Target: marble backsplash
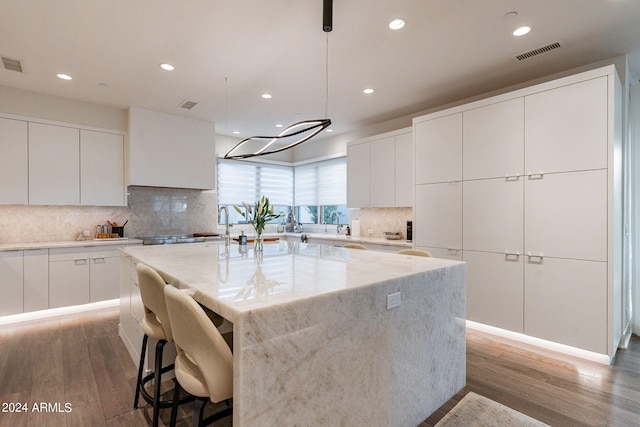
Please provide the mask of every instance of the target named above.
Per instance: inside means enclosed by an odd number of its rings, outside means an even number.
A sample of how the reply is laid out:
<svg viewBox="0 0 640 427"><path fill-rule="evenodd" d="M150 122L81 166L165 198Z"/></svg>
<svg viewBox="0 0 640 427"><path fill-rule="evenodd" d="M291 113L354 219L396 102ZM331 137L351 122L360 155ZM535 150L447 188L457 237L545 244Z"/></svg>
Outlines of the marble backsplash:
<svg viewBox="0 0 640 427"><path fill-rule="evenodd" d="M91 234L90 239L95 237L95 226L109 221L121 224L129 220L125 228L125 237L130 237L165 234L191 234L195 232L207 232L216 230L217 212L217 199L215 191L208 191L147 187L129 187L128 207L56 206L0 205L0 243L22 243L76 240L79 230L89 230Z"/></svg>
<svg viewBox="0 0 640 427"><path fill-rule="evenodd" d="M371 208L349 209L350 220L359 219L361 228L360 236L365 237L383 237L383 232L398 232L402 233L402 238L406 240L406 222L412 220L412 208L409 207L405 208ZM369 229L373 232L371 234L367 233Z"/></svg>

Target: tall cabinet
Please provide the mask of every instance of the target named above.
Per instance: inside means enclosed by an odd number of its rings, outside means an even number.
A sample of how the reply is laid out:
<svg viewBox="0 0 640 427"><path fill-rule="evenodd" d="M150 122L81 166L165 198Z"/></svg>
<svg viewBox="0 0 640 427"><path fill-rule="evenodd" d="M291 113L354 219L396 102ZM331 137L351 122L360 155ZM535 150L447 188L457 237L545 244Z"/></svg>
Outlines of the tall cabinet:
<svg viewBox="0 0 640 427"><path fill-rule="evenodd" d="M415 156L416 160L414 225L415 245L443 257L462 259L467 263L467 316L470 320L614 357L621 335L621 253L622 249L621 168L621 86L613 65L438 112L414 119Z"/></svg>

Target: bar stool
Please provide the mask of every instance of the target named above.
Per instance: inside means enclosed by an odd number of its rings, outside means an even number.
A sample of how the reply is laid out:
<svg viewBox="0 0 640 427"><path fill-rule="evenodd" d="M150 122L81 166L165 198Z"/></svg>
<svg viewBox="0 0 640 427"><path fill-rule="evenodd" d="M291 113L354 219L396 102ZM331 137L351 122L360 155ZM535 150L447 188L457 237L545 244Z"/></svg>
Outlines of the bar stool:
<svg viewBox="0 0 640 427"><path fill-rule="evenodd" d="M349 244L345 244L341 247L349 249L351 249L365 250L369 249L365 246L361 244L353 243L347 243Z"/></svg>
<svg viewBox="0 0 640 427"><path fill-rule="evenodd" d="M223 336L213 324L201 306L190 296L172 286L166 286L164 290L168 312L172 326L174 340L179 351L175 363L175 373L177 382L174 394L174 402L177 402L180 387L195 396L194 409L192 419L192 425L202 427L225 417L232 415L233 410L229 402L233 395L233 364L232 351L226 339L230 334ZM204 409L208 399L215 403L226 401L226 407L203 420ZM178 404L174 403L171 415L171 426L175 426Z"/></svg>
<svg viewBox="0 0 640 427"><path fill-rule="evenodd" d="M410 249L404 249L397 252L398 254L407 255L419 256L426 257L432 257L432 254L429 252L424 250Z"/></svg>
<svg viewBox="0 0 640 427"><path fill-rule="evenodd" d="M174 363L162 368L163 350L165 345L173 339L170 323L164 296L165 281L155 270L139 262L136 266L140 291L145 312L145 316L142 322L142 326L145 333L143 338L136 387L134 403L134 409L138 408L139 398L141 394L143 399L153 407L153 427L158 427L159 412L161 408L172 407L173 400L160 400L162 375L174 369ZM154 371L146 376L142 377L147 346L149 337L157 340ZM145 389L145 385L151 380L155 380L153 396ZM191 396L186 396L177 403L184 403L194 400Z"/></svg>

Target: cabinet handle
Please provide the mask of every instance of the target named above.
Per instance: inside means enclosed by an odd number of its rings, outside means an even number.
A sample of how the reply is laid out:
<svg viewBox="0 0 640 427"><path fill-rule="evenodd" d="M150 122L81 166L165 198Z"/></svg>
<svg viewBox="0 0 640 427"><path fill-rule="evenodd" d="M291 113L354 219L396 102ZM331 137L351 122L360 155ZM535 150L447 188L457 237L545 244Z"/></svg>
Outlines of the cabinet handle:
<svg viewBox="0 0 640 427"><path fill-rule="evenodd" d="M510 252L507 248L505 251L505 260L510 261L518 261L520 256L521 255L519 250L514 252Z"/></svg>
<svg viewBox="0 0 640 427"><path fill-rule="evenodd" d="M530 252L527 253L527 254L529 262L531 263L542 264L544 256L542 252L541 252L537 255Z"/></svg>
<svg viewBox="0 0 640 427"><path fill-rule="evenodd" d="M105 263L105 258L103 257L94 257L93 259L94 263Z"/></svg>
<svg viewBox="0 0 640 427"><path fill-rule="evenodd" d="M85 265L87 263L87 259L75 259L74 261L75 265Z"/></svg>
<svg viewBox="0 0 640 427"><path fill-rule="evenodd" d="M542 172L536 173L528 173L528 179L532 180L537 179L543 179L544 175L544 172L540 171Z"/></svg>
<svg viewBox="0 0 640 427"><path fill-rule="evenodd" d="M518 181L521 175L519 174L515 174L517 175L505 175L505 181L507 182L514 181Z"/></svg>
<svg viewBox="0 0 640 427"><path fill-rule="evenodd" d="M453 254L457 254L459 253L461 249L457 248L447 248L448 252L455 253Z"/></svg>

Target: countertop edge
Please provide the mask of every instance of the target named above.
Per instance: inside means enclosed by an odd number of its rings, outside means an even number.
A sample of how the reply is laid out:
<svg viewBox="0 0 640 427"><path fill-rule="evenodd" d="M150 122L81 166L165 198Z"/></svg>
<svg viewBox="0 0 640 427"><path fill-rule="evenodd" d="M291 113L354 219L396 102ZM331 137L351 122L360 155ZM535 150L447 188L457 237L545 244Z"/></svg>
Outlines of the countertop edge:
<svg viewBox="0 0 640 427"><path fill-rule="evenodd" d="M142 244L142 240L136 239L129 239L123 240L119 239L109 240L105 239L104 241L100 240L68 241L38 242L24 243L10 243L0 244L0 252L7 251L29 250L42 249L65 248L90 247L101 246L111 246L134 245Z"/></svg>

